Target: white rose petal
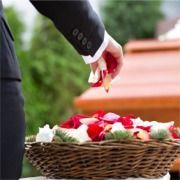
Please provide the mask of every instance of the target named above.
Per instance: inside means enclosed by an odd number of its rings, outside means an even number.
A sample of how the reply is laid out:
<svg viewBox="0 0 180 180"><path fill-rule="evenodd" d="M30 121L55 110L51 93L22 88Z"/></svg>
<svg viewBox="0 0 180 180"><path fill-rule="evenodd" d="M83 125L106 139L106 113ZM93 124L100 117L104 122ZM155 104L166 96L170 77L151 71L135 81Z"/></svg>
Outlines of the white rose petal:
<svg viewBox="0 0 180 180"><path fill-rule="evenodd" d="M172 126L174 125L174 122L173 121L165 123L157 122L153 121L155 122L152 122L151 132L152 131L156 131L164 129L167 130Z"/></svg>
<svg viewBox="0 0 180 180"><path fill-rule="evenodd" d="M94 123L100 120L96 119L98 118L83 118L79 120L81 121L80 122L83 124L89 124Z"/></svg>
<svg viewBox="0 0 180 180"><path fill-rule="evenodd" d="M112 127L111 131L112 133L116 131L121 131L119 130L123 131L126 130L122 124L123 123L117 122L113 124Z"/></svg>
<svg viewBox="0 0 180 180"><path fill-rule="evenodd" d="M61 128L59 129L66 133L70 136L76 139L80 142L82 143L85 142L92 140L91 139L88 135L87 131L88 127L86 124L82 124L79 128L75 129L71 129Z"/></svg>
<svg viewBox="0 0 180 180"><path fill-rule="evenodd" d="M36 142L52 142L54 135L52 129L50 129L49 125L45 125L43 128L39 128L39 131L37 135L36 136Z"/></svg>
<svg viewBox="0 0 180 180"><path fill-rule="evenodd" d="M137 119L132 119L133 123L135 127L138 126L144 126L142 127L152 126L151 129L152 130L165 129L169 129L169 127L174 125L174 122L173 121L165 123L154 121L144 121L139 118L135 118Z"/></svg>
<svg viewBox="0 0 180 180"><path fill-rule="evenodd" d="M134 127L135 126L150 126L150 122L148 121L144 121L138 117L139 118L133 119L132 119Z"/></svg>
<svg viewBox="0 0 180 180"><path fill-rule="evenodd" d="M92 70L91 72L88 80L89 83L95 83L99 81L100 77L100 70L101 69L97 68L94 74Z"/></svg>
<svg viewBox="0 0 180 180"><path fill-rule="evenodd" d="M87 132L88 126L84 124L85 125L82 125L77 129L76 134L77 137L80 142L84 142L91 141L91 138L89 137Z"/></svg>

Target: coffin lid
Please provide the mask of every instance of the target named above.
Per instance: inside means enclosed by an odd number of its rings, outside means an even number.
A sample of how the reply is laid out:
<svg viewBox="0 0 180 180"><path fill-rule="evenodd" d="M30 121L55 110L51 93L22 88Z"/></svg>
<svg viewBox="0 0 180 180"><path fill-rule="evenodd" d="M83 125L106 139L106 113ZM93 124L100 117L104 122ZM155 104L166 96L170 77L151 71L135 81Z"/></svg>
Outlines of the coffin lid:
<svg viewBox="0 0 180 180"><path fill-rule="evenodd" d="M160 51L175 50L179 50L180 48L180 39L175 39L177 40L158 41L159 40L147 40L135 41L131 41L125 45L125 52L128 53L132 53L148 51Z"/></svg>

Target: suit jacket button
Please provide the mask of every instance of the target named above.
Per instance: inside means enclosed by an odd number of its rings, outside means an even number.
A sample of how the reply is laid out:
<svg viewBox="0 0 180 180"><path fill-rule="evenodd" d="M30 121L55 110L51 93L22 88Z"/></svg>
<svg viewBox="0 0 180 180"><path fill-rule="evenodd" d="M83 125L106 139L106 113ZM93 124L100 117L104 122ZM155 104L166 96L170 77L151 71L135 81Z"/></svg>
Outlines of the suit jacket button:
<svg viewBox="0 0 180 180"><path fill-rule="evenodd" d="M77 28L73 30L73 33L72 31L73 36L78 36L76 35L80 32L79 31Z"/></svg>
<svg viewBox="0 0 180 180"><path fill-rule="evenodd" d="M90 41L88 41L87 45L87 49L91 49L92 47L92 42Z"/></svg>
<svg viewBox="0 0 180 180"><path fill-rule="evenodd" d="M82 45L86 45L87 41L87 38L85 36L82 41Z"/></svg>
<svg viewBox="0 0 180 180"><path fill-rule="evenodd" d="M77 37L77 38L79 41L82 40L83 36L83 33L79 33Z"/></svg>

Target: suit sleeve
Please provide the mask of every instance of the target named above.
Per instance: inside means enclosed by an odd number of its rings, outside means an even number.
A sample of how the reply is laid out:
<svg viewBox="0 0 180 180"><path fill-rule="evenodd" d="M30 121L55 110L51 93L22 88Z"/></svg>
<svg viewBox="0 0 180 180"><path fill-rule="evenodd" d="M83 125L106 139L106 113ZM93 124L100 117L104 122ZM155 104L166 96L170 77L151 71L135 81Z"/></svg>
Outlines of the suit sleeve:
<svg viewBox="0 0 180 180"><path fill-rule="evenodd" d="M31 2L40 13L46 16L52 20L57 28L66 38L83 57L86 63L90 63L96 60L101 53L102 49L106 46L107 42L104 42L105 33L105 29L103 23L97 15L92 8L90 4L87 0L71 1L68 0L64 1L55 1L51 0L47 1L43 1L31 0ZM101 50L98 51L99 47Z"/></svg>

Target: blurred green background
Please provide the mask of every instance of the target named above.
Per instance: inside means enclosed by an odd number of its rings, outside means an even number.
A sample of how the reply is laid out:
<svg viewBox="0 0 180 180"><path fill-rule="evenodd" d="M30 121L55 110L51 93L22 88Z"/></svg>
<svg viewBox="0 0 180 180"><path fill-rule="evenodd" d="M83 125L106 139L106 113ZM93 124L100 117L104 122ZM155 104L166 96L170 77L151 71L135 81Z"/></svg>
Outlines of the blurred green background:
<svg viewBox="0 0 180 180"><path fill-rule="evenodd" d="M34 22L32 35L28 44L25 44L22 38L25 30L25 26L20 13L14 7L6 7L5 13L11 28L15 37L15 44L23 79L22 84L23 93L25 100L26 126L26 134L28 135L37 133L39 127L49 123L51 127L75 113L78 111L73 106L73 98L81 94L88 86L87 80L90 71L88 66L84 64L83 60L81 58L73 48L55 28L52 22L46 18L38 14ZM151 1L141 0L143 1L106 1L101 8L101 14L107 30L119 43L123 45L130 39L154 37L156 24L162 18L162 14L160 10L161 0ZM22 177L35 176L40 174L24 159Z"/></svg>

